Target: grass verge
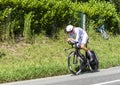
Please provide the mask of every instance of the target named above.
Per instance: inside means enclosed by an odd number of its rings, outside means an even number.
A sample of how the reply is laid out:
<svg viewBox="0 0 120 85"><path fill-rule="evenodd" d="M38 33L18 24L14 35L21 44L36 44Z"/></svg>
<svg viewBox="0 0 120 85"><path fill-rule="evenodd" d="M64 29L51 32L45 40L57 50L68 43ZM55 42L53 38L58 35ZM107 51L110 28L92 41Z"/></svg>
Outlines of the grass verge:
<svg viewBox="0 0 120 85"><path fill-rule="evenodd" d="M36 37L36 43L32 45L28 45L23 43L13 44L15 45L10 45L2 43L0 49L0 83L16 81L23 80L33 79L51 76L61 75L65 74L69 74L69 71L67 67L67 54L72 50L65 52L64 49L69 46L65 41L67 37L67 35L62 31L58 40L52 40L48 38L42 36L38 37ZM93 31L87 34L89 34L89 43L88 48L89 48L97 53L99 60L99 65L100 69L103 68L107 68L120 65L120 54L119 56L120 48L120 36L115 36L117 37L112 36L111 35L109 40L105 40L98 34Z"/></svg>

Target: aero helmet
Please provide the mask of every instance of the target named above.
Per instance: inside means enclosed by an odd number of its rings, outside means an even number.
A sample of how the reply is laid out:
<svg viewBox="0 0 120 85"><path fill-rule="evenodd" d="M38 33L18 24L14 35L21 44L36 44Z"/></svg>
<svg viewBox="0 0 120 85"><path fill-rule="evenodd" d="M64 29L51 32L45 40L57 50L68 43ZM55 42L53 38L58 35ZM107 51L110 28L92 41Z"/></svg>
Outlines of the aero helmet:
<svg viewBox="0 0 120 85"><path fill-rule="evenodd" d="M69 32L73 30L73 25L69 25L66 27L66 31Z"/></svg>

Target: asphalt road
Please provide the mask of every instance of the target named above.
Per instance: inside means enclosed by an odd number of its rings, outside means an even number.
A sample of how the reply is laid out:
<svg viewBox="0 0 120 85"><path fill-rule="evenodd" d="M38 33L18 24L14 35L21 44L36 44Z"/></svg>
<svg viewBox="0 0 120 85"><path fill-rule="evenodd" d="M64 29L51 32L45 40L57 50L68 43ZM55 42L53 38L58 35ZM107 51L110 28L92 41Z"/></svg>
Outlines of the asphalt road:
<svg viewBox="0 0 120 85"><path fill-rule="evenodd" d="M95 72L91 73L92 72L86 72L81 74L77 76L71 75L72 74L68 75L65 75L52 77L37 79L31 80L21 81L8 83L0 84L1 85L120 85L120 66L118 67L114 67L112 68L99 70L99 72Z"/></svg>

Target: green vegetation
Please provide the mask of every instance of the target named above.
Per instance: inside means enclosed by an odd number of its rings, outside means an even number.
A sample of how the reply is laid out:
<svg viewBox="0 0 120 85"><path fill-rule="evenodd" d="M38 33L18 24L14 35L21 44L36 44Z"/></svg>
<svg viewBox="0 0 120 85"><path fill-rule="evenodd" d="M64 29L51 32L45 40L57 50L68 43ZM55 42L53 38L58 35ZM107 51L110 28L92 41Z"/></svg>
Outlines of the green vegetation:
<svg viewBox="0 0 120 85"><path fill-rule="evenodd" d="M33 43L34 36L37 34L41 34L44 30L44 34L49 36L50 37L57 37L57 31L63 30L62 29L63 27L68 24L72 24L78 26L79 26L80 20L80 16L79 16L81 12L86 14L89 21L89 22L93 21L96 26L98 26L102 24L106 24L107 27L110 32L115 33L115 34L120 33L120 18L119 13L120 15L119 8L118 1L118 3L112 3L108 1L102 0L90 0L85 2L81 2L76 0L76 2L71 2L74 0L0 0L0 6L1 4L0 13L0 41L10 41L15 42L17 36L17 39L21 37L24 37L26 43ZM88 25L92 25L90 24L88 23Z"/></svg>
<svg viewBox="0 0 120 85"><path fill-rule="evenodd" d="M9 45L5 43L1 44L0 49L0 80L1 84L3 82L17 81L20 80L33 79L51 76L60 75L69 74L69 71L67 65L67 54L72 50L65 52L64 49L69 47L69 46L66 42L67 35L62 31L59 34L60 37L59 38L57 41L53 40L50 39L50 38L42 36L37 37L37 39L36 39L38 42L32 45L28 44L21 43L15 44L9 44ZM100 69L103 68L107 68L120 65L120 54L119 56L120 48L120 36L110 36L110 38L109 40L105 40L101 37L99 33L97 33L92 30L91 30L88 32L89 36L89 43L88 47L96 52L98 56L100 64L99 65Z"/></svg>

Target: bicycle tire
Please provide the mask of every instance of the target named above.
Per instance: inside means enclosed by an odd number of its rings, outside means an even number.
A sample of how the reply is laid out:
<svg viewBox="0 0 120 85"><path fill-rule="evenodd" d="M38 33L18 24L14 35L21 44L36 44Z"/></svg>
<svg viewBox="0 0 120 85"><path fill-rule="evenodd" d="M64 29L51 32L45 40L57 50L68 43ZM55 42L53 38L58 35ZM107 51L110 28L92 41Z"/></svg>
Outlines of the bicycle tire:
<svg viewBox="0 0 120 85"><path fill-rule="evenodd" d="M90 62L90 64L92 71L95 71L93 72L98 71L99 65L98 57L97 56L95 52L93 51L91 51L93 55L93 60L94 61Z"/></svg>
<svg viewBox="0 0 120 85"><path fill-rule="evenodd" d="M71 51L73 52L69 53L68 58L68 66L69 70L72 74L77 75L81 73L83 65L83 62L80 57L79 58L75 51ZM72 63L74 62L74 59L76 59L76 63Z"/></svg>

